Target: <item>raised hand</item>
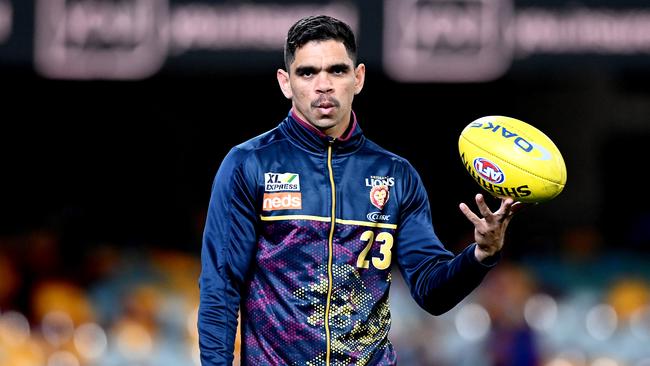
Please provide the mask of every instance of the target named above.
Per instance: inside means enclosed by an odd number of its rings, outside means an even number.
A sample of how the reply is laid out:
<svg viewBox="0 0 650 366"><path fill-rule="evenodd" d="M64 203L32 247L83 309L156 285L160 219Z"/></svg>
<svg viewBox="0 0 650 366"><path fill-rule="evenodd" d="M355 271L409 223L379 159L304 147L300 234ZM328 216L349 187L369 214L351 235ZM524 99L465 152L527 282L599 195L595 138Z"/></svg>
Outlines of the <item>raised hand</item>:
<svg viewBox="0 0 650 366"><path fill-rule="evenodd" d="M482 261L486 258L492 256L502 249L504 242L506 229L514 214L527 205L520 202L516 202L511 198L502 198L500 207L497 211L492 212L486 203L482 194L476 194L475 200L482 218L477 215L464 203L460 203L459 208L468 219L474 225L474 229L475 240L477 244L475 251L475 255L478 261Z"/></svg>

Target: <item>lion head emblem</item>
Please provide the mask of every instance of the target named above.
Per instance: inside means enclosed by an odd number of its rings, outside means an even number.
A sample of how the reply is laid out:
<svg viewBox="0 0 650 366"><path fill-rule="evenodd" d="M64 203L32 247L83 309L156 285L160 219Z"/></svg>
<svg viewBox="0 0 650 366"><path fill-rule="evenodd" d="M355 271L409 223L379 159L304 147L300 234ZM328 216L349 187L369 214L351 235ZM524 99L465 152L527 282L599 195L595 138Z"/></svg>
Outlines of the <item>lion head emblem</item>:
<svg viewBox="0 0 650 366"><path fill-rule="evenodd" d="M389 190L388 186L384 185L376 185L378 186L373 186L370 192L370 200L372 204L376 207L381 210L385 205L389 198Z"/></svg>

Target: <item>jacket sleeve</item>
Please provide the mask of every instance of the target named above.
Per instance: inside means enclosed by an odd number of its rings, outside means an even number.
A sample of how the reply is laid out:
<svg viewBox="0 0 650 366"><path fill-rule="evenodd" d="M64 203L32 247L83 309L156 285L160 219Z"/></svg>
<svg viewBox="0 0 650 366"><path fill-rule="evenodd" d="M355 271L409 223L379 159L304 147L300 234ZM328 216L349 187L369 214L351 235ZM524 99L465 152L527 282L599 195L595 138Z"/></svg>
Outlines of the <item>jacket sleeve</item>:
<svg viewBox="0 0 650 366"><path fill-rule="evenodd" d="M215 177L210 198L203 238L201 257L202 268L199 280L200 298L198 320L199 342L202 366L227 365L232 364L241 292L256 246L256 231L257 219L255 205L255 169L247 152L234 147L224 159Z"/></svg>
<svg viewBox="0 0 650 366"><path fill-rule="evenodd" d="M423 309L432 314L437 315L443 314L454 307L478 286L491 267L496 264L496 258L492 258L490 262L482 263L475 258L474 251L475 243L469 246L456 256L445 248L436 235L433 228L429 203L426 191L417 172L411 165L407 163L403 181L403 195L400 212L400 222L397 235L397 258L399 267L414 299Z"/></svg>

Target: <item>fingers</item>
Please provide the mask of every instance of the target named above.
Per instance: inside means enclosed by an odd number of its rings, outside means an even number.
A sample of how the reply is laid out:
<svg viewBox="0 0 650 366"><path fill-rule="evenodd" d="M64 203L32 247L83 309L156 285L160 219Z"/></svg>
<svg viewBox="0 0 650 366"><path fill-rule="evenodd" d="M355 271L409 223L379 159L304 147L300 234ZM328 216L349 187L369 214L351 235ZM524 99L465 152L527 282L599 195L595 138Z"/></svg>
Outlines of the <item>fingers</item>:
<svg viewBox="0 0 650 366"><path fill-rule="evenodd" d="M493 214L485 202L485 200L482 194L476 194L475 199L476 203L482 216L486 218L492 216Z"/></svg>
<svg viewBox="0 0 650 366"><path fill-rule="evenodd" d="M512 208L515 202L512 198L502 198L501 200L501 204L499 208L495 213L495 215L505 218L511 216L513 212L512 213Z"/></svg>
<svg viewBox="0 0 650 366"><path fill-rule="evenodd" d="M488 223L495 223L509 222L515 213L519 212L525 208L535 204L531 204L514 201L514 199L510 197L501 198L501 203L499 209L494 212L491 211L487 204L483 195L479 193L475 197L476 203L482 218L475 214L465 203L462 203L458 206L463 213L475 226L480 223L483 217Z"/></svg>
<svg viewBox="0 0 650 366"><path fill-rule="evenodd" d="M504 198L502 199L500 209L504 210L502 211L505 212L509 212L514 204L515 202L513 199L508 197L509 198Z"/></svg>
<svg viewBox="0 0 650 366"><path fill-rule="evenodd" d="M479 224L481 220L465 203L461 203L460 202L459 207L462 213L466 216L468 220L474 224L475 226Z"/></svg>

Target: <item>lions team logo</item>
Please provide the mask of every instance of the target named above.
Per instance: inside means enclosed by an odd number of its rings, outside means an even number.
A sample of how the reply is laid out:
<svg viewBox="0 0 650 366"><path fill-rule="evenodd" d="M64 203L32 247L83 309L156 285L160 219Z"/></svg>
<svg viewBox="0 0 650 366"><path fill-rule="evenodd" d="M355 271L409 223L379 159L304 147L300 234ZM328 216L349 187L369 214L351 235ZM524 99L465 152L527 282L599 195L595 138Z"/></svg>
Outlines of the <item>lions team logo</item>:
<svg viewBox="0 0 650 366"><path fill-rule="evenodd" d="M384 207L389 198L389 187L386 185L376 185L371 188L370 193L370 200L372 204L380 210Z"/></svg>

